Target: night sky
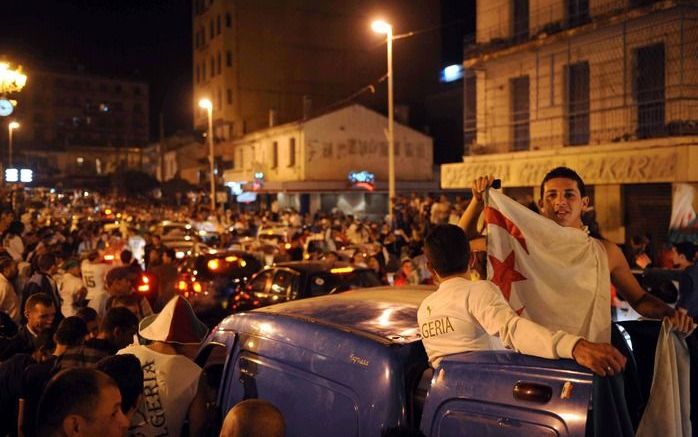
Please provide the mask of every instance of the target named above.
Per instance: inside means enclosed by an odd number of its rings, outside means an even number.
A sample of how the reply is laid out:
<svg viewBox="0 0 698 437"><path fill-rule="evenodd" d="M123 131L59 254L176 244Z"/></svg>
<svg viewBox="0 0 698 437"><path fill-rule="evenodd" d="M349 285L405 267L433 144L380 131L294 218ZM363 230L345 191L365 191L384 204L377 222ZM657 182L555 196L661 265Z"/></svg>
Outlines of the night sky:
<svg viewBox="0 0 698 437"><path fill-rule="evenodd" d="M163 111L166 136L178 130L187 131L191 129L191 17L190 0L19 0L3 3L3 22L0 26L0 55L6 55L10 61L16 56L26 55L66 67L83 66L86 72L108 76L140 79L149 83L151 96L150 103L151 138L157 137L159 113ZM31 81L31 72L27 72Z"/></svg>
<svg viewBox="0 0 698 437"><path fill-rule="evenodd" d="M150 137L157 140L160 111L164 114L165 135L179 131L187 133L191 130L192 49L191 44L191 0L16 0L3 3L3 22L0 26L0 56L5 55L11 62L14 56L30 56L39 60L70 68L80 65L86 72L100 75L140 79L150 83ZM462 55L462 35L474 31L474 0L441 0L442 27L442 65L460 62Z"/></svg>

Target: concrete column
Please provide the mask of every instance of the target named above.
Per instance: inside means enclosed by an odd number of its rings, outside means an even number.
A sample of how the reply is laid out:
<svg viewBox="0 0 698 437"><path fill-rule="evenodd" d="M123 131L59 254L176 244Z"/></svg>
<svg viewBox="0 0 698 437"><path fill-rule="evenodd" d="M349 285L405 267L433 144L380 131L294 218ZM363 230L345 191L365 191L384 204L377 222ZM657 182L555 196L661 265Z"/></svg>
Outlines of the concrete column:
<svg viewBox="0 0 698 437"><path fill-rule="evenodd" d="M310 206L309 211L312 216L314 214L321 209L321 197L320 193L311 193L310 196Z"/></svg>
<svg viewBox="0 0 698 437"><path fill-rule="evenodd" d="M594 190L596 217L599 224L602 235L610 241L620 244L625 243L625 228L623 224L622 190L620 184L612 184L610 185L595 185Z"/></svg>

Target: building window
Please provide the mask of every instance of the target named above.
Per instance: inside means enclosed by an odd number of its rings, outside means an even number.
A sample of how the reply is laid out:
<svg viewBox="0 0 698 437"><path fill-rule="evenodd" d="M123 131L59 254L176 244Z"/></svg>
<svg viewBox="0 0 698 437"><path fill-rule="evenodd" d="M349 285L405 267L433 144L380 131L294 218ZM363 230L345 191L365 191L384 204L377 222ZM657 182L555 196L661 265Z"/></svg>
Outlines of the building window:
<svg viewBox="0 0 698 437"><path fill-rule="evenodd" d="M646 138L664 135L665 131L665 48L663 43L648 46L635 49L634 93L637 106L637 138Z"/></svg>
<svg viewBox="0 0 698 437"><path fill-rule="evenodd" d="M225 25L228 29L229 28L232 26L232 18L230 13L226 13L225 18Z"/></svg>
<svg viewBox="0 0 698 437"><path fill-rule="evenodd" d="M200 81L200 67L197 63L195 70L195 78L197 85Z"/></svg>
<svg viewBox="0 0 698 437"><path fill-rule="evenodd" d="M221 58L221 52L219 51L217 55L217 73L220 74L221 74L221 63L222 65Z"/></svg>
<svg viewBox="0 0 698 437"><path fill-rule="evenodd" d="M222 91L220 87L217 90L217 106L219 110L222 109Z"/></svg>
<svg viewBox="0 0 698 437"><path fill-rule="evenodd" d="M211 74L210 72L211 77L215 76L215 71L216 73L215 66L215 60L213 56L212 56L210 60L210 66Z"/></svg>
<svg viewBox="0 0 698 437"><path fill-rule="evenodd" d="M272 159L271 168L275 170L278 166L278 142L274 141L272 144Z"/></svg>
<svg viewBox="0 0 698 437"><path fill-rule="evenodd" d="M513 21L513 38L518 41L527 39L529 34L529 0L513 0L513 13L512 17Z"/></svg>
<svg viewBox="0 0 698 437"><path fill-rule="evenodd" d="M221 19L220 15L217 15L216 22L216 33L218 36L221 32Z"/></svg>
<svg viewBox="0 0 698 437"><path fill-rule="evenodd" d="M114 86L114 89L115 93L120 94L121 94L122 90L122 86L117 84L117 85Z"/></svg>
<svg viewBox="0 0 698 437"><path fill-rule="evenodd" d="M209 23L209 39L213 39L214 37L214 22L212 16Z"/></svg>
<svg viewBox="0 0 698 437"><path fill-rule="evenodd" d="M233 101L233 93L232 89L227 89L227 103L230 105L232 105Z"/></svg>
<svg viewBox="0 0 698 437"><path fill-rule="evenodd" d="M577 26L584 24L590 21L589 10L589 0L567 0L567 4L568 24L570 27Z"/></svg>
<svg viewBox="0 0 698 437"><path fill-rule="evenodd" d="M226 53L226 66L228 67L232 67L232 52L231 50L227 50Z"/></svg>
<svg viewBox="0 0 698 437"><path fill-rule="evenodd" d="M292 167L295 166L296 160L296 139L292 137L289 141L289 156L288 167Z"/></svg>
<svg viewBox="0 0 698 437"><path fill-rule="evenodd" d="M529 94L529 76L523 76L510 80L511 98L511 118L513 133L513 150L517 151L522 150L528 150L530 146Z"/></svg>
<svg viewBox="0 0 698 437"><path fill-rule="evenodd" d="M205 81L206 79L206 64L205 60L202 64L202 81Z"/></svg>
<svg viewBox="0 0 698 437"><path fill-rule="evenodd" d="M567 87L566 91L567 99L567 128L568 134L567 143L570 145L581 145L589 143L589 65L587 61L573 64L567 66L566 74L567 80Z"/></svg>

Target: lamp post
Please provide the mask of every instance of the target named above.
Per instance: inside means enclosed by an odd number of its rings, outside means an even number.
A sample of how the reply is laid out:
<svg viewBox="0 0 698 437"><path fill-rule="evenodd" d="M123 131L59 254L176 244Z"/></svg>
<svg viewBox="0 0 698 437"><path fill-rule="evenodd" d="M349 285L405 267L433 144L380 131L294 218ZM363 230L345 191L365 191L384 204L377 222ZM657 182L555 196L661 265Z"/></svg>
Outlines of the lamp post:
<svg viewBox="0 0 698 437"><path fill-rule="evenodd" d="M215 215L215 186L214 163L214 145L213 140L212 103L210 99L202 99L198 102L200 107L207 110L208 120L208 134L207 134L209 146L210 181L211 199L211 213Z"/></svg>
<svg viewBox="0 0 698 437"><path fill-rule="evenodd" d="M12 168L13 148L13 131L21 126L20 125L19 123L15 121L11 121L8 125L9 146L8 149L8 168Z"/></svg>
<svg viewBox="0 0 698 437"><path fill-rule="evenodd" d="M393 219L393 203L392 201L395 196L395 178L394 145L394 117L393 84L392 49L393 35L393 30L392 25L382 20L377 20L372 23L372 30L377 33L386 34L387 50L387 66L388 70L387 74L388 88L388 161L389 197L388 202L389 210L389 214Z"/></svg>

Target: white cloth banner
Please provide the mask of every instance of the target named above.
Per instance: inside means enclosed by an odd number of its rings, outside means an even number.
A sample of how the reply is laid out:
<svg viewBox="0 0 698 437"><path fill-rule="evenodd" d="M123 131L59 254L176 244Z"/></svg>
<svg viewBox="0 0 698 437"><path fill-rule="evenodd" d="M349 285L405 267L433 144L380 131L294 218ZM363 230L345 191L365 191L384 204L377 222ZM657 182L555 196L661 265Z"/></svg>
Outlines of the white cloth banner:
<svg viewBox="0 0 698 437"><path fill-rule="evenodd" d="M488 236L487 249L488 278L498 286L513 309L523 316L552 330L560 330L598 342L610 342L611 314L610 305L610 278L607 256L602 243L590 237L585 231L562 226L532 211L501 193L490 188L486 197L485 218Z"/></svg>
<svg viewBox="0 0 698 437"><path fill-rule="evenodd" d="M663 321L656 349L653 379L648 402L636 433L636 437L653 437L657 436L672 437L690 437L692 432L690 417L690 361L688 349L685 341L681 339L674 333L668 320Z"/></svg>

